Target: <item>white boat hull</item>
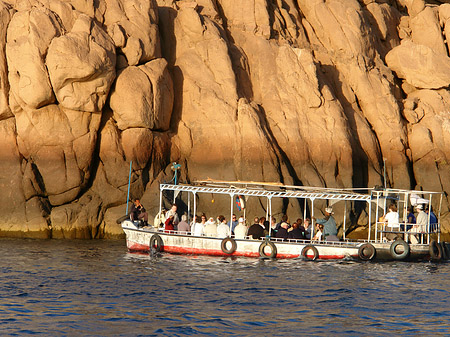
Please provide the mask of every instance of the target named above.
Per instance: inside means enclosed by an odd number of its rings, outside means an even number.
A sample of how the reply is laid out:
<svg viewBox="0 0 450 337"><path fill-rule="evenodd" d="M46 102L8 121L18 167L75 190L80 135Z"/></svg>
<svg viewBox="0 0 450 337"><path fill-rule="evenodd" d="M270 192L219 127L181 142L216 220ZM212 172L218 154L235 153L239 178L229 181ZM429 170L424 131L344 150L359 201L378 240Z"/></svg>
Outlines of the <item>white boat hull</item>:
<svg viewBox="0 0 450 337"><path fill-rule="evenodd" d="M236 250L230 254L227 253L222 250L222 238L199 236L194 236L187 234L181 234L174 232L169 233L162 231L157 231L152 228L137 228L131 221L127 220L122 223L122 227L126 235L127 247L130 252L146 253L150 252L150 240L156 233L161 239L163 244L162 251L175 254L201 255L220 256L233 256L260 257L260 246L266 241L262 240L242 239L233 239L236 243ZM313 245L317 251L318 256L314 256L314 251L311 249L306 252L306 258L313 259L343 259L350 258L359 259L359 247L366 242L312 242L308 240L294 240L284 241L272 238L270 240L276 247L276 258L297 258L302 257L302 250L307 246ZM429 245L425 244L420 245L418 244L414 245L410 244L410 252L407 258L409 260L416 260L429 259ZM381 243L370 242L376 250L375 260L394 260L390 252L391 242Z"/></svg>
<svg viewBox="0 0 450 337"><path fill-rule="evenodd" d="M236 243L236 250L231 254L226 253L221 249L222 238L186 235L174 233L166 233L163 231L156 231L152 229L138 229L127 220L122 226L126 236L127 242L127 246L130 252L141 252L145 253L150 251L150 240L153 235L158 234L161 238L163 242L163 251L168 253L200 255L223 256L235 256L260 257L259 249L264 240L238 239L234 239ZM302 250L305 246L313 244L317 251L320 259L342 259L351 257L358 258L358 243L337 242L321 243L311 243L310 241L302 240L283 241L271 238L271 242L276 246L277 251L276 258L296 258L301 257ZM310 258L314 257L313 251L309 250L306 255Z"/></svg>

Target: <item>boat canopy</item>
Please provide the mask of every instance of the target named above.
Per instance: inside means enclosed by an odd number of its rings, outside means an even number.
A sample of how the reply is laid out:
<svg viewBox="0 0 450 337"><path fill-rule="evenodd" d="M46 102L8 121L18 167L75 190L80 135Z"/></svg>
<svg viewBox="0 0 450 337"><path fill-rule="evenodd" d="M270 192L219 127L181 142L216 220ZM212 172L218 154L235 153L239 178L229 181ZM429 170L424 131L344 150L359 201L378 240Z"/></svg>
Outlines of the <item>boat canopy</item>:
<svg viewBox="0 0 450 337"><path fill-rule="evenodd" d="M240 183L230 184L227 186L216 184L212 185L189 185L181 184L177 185L165 184L160 185L161 191L166 190L171 190L177 192L205 193L220 194L226 194L232 196L237 196L235 195L273 198L292 198L332 200L367 201L371 201L371 195L353 192L351 190L310 187L297 186L275 185L252 183ZM238 184L246 185L240 187Z"/></svg>
<svg viewBox="0 0 450 337"><path fill-rule="evenodd" d="M274 183L242 182L236 181L230 182L206 180L208 181L198 181L192 184L181 184L177 185L169 184L160 184L160 214L162 210L162 195L163 191L173 191L175 197L181 192L189 192L193 194L201 193L230 195L231 200L230 211L232 216L233 210L233 201L235 197L262 197L267 198L267 211L266 218L272 217L272 207L271 202L273 198L286 198L305 199L304 216L306 219L306 200L311 200L311 217L314 218L314 200L328 200L331 206L340 201L352 201L367 202L369 209L369 241L371 223L370 219L371 199L370 189L366 188L344 189L313 187L285 185ZM344 240L345 238L346 207L345 202L344 220ZM196 200L194 197L194 215L196 212ZM312 231L314 235L315 227L313 221L312 226Z"/></svg>

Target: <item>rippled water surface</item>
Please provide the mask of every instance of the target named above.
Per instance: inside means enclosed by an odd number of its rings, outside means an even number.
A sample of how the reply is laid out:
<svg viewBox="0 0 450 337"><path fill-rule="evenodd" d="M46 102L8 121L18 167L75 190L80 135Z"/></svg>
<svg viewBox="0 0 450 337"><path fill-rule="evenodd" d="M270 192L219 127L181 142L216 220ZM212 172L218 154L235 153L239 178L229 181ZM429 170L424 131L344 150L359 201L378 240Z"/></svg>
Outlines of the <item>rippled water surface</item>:
<svg viewBox="0 0 450 337"><path fill-rule="evenodd" d="M349 335L383 335L392 334L411 335L450 334L450 264L425 262L417 263L394 262L384 263L363 263L351 261L313 262L298 260L265 260L245 258L231 259L214 257L163 255L153 257L128 253L123 241L70 241L0 240L1 267L0 290L0 335L12 335L75 336L79 335L100 336L133 336L232 335L236 336Z"/></svg>

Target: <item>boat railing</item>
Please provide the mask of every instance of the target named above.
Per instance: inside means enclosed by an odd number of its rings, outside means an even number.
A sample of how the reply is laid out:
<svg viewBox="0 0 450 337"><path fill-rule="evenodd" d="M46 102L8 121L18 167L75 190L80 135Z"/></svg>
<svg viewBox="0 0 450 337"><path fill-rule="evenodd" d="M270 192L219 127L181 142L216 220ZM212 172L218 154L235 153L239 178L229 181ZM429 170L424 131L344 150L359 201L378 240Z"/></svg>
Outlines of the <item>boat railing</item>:
<svg viewBox="0 0 450 337"><path fill-rule="evenodd" d="M427 224L425 230L419 227L424 226L424 225L419 225L412 223L400 223L398 227L394 230L388 227L386 222L378 221L375 229L376 235L375 242L389 241L386 238L386 234L390 234L403 235L403 239L406 243L411 241L411 236L416 236L416 240L421 244L429 244L432 239L433 239L432 235L437 235L437 239L439 242L439 235L441 231L439 223Z"/></svg>
<svg viewBox="0 0 450 337"><path fill-rule="evenodd" d="M308 244L318 244L332 246L339 246L348 244L353 242L348 240L336 241L317 240L303 239L296 239L288 238L288 239L272 237L266 237L259 239L254 239L250 236L246 236L243 238L237 238L232 234L232 238L237 240L256 241L262 242L267 239L273 242L278 243L285 243ZM224 239L223 237L202 235L200 236L195 235L191 232L172 230L166 230L163 228L158 228L158 231L165 234L185 236L190 236L198 238L207 238L220 239L220 240Z"/></svg>

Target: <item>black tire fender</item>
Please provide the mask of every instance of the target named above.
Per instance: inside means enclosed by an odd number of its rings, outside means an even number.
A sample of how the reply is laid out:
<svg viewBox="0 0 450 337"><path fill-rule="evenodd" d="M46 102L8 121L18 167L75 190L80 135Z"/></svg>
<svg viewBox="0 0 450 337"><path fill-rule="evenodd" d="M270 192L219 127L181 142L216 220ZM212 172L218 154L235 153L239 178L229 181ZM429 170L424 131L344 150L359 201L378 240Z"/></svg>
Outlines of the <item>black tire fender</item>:
<svg viewBox="0 0 450 337"><path fill-rule="evenodd" d="M232 254L236 251L237 247L237 243L236 242L233 238L229 237L227 237L223 239L221 243L221 249L223 253L231 255ZM231 248L227 249L227 243L230 242L231 242Z"/></svg>
<svg viewBox="0 0 450 337"><path fill-rule="evenodd" d="M450 243L444 241L442 242L443 248L443 252L444 254L443 253L444 258L448 260L450 257Z"/></svg>
<svg viewBox="0 0 450 337"><path fill-rule="evenodd" d="M442 258L443 260L447 260L448 258L448 251L447 253L445 242L440 242L439 244L441 248L442 254Z"/></svg>
<svg viewBox="0 0 450 337"><path fill-rule="evenodd" d="M361 260L365 261L369 261L374 259L376 255L376 248L370 243L365 243L358 247L358 255Z"/></svg>
<svg viewBox="0 0 450 337"><path fill-rule="evenodd" d="M390 254L394 259L398 260L402 260L408 257L410 252L410 248L408 244L404 240L400 239L397 239L391 244L390 249ZM402 246L403 248L403 252L399 253L396 250L398 246Z"/></svg>
<svg viewBox="0 0 450 337"><path fill-rule="evenodd" d="M441 245L435 240L432 240L429 245L429 253L432 260L437 260L435 261L442 259L443 254L442 251Z"/></svg>
<svg viewBox="0 0 450 337"><path fill-rule="evenodd" d="M307 245L302 249L301 254L305 259L312 260L314 261L315 260L319 257L319 254L317 248L313 245L309 245L311 244ZM313 254L313 256L312 258L307 255L307 254L309 250L312 250Z"/></svg>
<svg viewBox="0 0 450 337"><path fill-rule="evenodd" d="M150 240L149 246L149 250L152 251L153 248L156 252L162 252L164 247L164 244L162 238L157 234L153 234Z"/></svg>
<svg viewBox="0 0 450 337"><path fill-rule="evenodd" d="M259 253L260 257L267 258L275 258L277 254L277 250L276 246L273 242L269 241L264 241L259 247ZM268 246L272 247L271 248L271 253L268 255L266 254L265 249Z"/></svg>

